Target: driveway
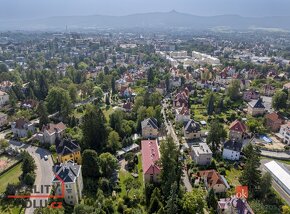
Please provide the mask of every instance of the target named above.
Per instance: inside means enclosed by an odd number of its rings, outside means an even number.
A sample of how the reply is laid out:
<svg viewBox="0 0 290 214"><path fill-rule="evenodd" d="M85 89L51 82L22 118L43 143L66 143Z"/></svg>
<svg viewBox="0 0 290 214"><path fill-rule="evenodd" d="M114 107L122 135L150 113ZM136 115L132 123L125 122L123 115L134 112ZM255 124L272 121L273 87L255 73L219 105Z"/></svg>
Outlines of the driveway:
<svg viewBox="0 0 290 214"><path fill-rule="evenodd" d="M18 149L27 151L34 159L37 167L36 172L36 178L35 182L36 190L39 191L43 185L51 185L54 174L53 176L52 166L53 168L53 163L50 152L44 149L29 145L21 143L21 142L14 141L10 141L11 146ZM47 198L39 199L31 199L36 201L35 202L36 206L39 206L42 202L43 206L47 200ZM35 208L32 207L25 210L25 214L33 214ZM32 195L40 195L38 194L45 195L50 193L47 193L45 187L43 193L32 193ZM46 155L48 156L48 160L44 161L44 157Z"/></svg>
<svg viewBox="0 0 290 214"><path fill-rule="evenodd" d="M290 197L280 186L273 178L272 180L272 186L279 195L280 197L284 199L286 203L290 206ZM261 164L260 168L262 172L262 174L266 172L265 165L267 163L273 160L271 159L261 159ZM290 170L290 165L284 164L282 164L286 167ZM274 160L278 162L280 161Z"/></svg>

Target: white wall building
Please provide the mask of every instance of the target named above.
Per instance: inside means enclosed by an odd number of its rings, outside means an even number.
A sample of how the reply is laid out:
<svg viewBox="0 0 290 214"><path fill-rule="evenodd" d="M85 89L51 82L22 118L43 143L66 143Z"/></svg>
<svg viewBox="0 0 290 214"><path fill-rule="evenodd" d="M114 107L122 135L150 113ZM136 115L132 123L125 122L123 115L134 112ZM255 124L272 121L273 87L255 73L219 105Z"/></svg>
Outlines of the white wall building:
<svg viewBox="0 0 290 214"><path fill-rule="evenodd" d="M64 190L64 199L67 204L73 205L77 204L81 201L82 197L83 185L83 181L81 169L81 166L71 162L66 163L59 165L54 166L54 171L57 176L63 180L65 187L63 191L62 186L62 182L55 176L52 182L54 186L56 189L56 195L61 195Z"/></svg>
<svg viewBox="0 0 290 214"><path fill-rule="evenodd" d="M224 145L222 157L225 159L235 161L240 159L240 155L242 147L242 143L237 142L232 140L228 140L228 141L224 143Z"/></svg>
<svg viewBox="0 0 290 214"><path fill-rule="evenodd" d="M192 146L191 149L191 156L193 160L194 160L197 165L209 165L211 163L212 157L212 152L206 143L199 143L199 145L197 146Z"/></svg>
<svg viewBox="0 0 290 214"><path fill-rule="evenodd" d="M290 144L290 122L287 123L283 125L282 124L279 132L280 137L281 136L283 142L287 144Z"/></svg>

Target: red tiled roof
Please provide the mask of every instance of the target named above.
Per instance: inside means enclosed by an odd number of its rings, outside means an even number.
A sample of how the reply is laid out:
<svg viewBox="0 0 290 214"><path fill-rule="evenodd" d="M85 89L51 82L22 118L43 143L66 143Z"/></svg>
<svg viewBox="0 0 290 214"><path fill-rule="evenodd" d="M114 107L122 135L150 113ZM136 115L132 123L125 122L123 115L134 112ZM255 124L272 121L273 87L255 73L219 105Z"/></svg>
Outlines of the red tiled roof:
<svg viewBox="0 0 290 214"><path fill-rule="evenodd" d="M266 115L266 119L268 119L272 121L273 122L277 122L282 123L283 122L283 118L280 117L276 112L272 112L272 113Z"/></svg>
<svg viewBox="0 0 290 214"><path fill-rule="evenodd" d="M144 175L145 174L158 174L160 171L160 167L155 163L160 159L159 148L157 142L157 140L142 140L141 143L142 164L142 166Z"/></svg>
<svg viewBox="0 0 290 214"><path fill-rule="evenodd" d="M207 180L208 188L212 188L214 185L218 184L222 184L226 185L218 172L214 170L205 170L203 171L199 171L197 174L198 177L201 177L206 179Z"/></svg>
<svg viewBox="0 0 290 214"><path fill-rule="evenodd" d="M242 133L246 132L246 128L247 129L245 125L246 124L244 124L238 120L234 120L236 121L232 122L229 128L230 130L240 132L244 132Z"/></svg>
<svg viewBox="0 0 290 214"><path fill-rule="evenodd" d="M51 123L46 126L43 126L42 131L46 130L51 134L55 132L56 130L61 131L65 130L66 129L66 125L63 123L61 122L57 124L53 124Z"/></svg>

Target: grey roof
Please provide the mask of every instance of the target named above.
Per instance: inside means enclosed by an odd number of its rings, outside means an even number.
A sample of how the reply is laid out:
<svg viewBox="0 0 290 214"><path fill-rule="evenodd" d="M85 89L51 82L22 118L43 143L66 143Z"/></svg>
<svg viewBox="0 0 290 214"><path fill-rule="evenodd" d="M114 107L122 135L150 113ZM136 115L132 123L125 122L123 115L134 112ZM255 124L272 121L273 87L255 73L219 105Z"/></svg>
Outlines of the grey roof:
<svg viewBox="0 0 290 214"><path fill-rule="evenodd" d="M63 164L54 166L54 173L58 176L66 183L75 182L76 178L78 177L80 172L81 166L76 164L72 162L68 162ZM53 178L53 182L60 182L58 178L56 176Z"/></svg>
<svg viewBox="0 0 290 214"><path fill-rule="evenodd" d="M188 132L197 132L201 130L199 123L198 123L193 120L189 120L189 121L184 123L184 130Z"/></svg>
<svg viewBox="0 0 290 214"><path fill-rule="evenodd" d="M199 145L197 146L192 145L192 151L193 149L196 153L201 154L212 154L212 152L209 147L206 143L199 143Z"/></svg>
<svg viewBox="0 0 290 214"><path fill-rule="evenodd" d="M254 100L250 102L249 101L249 105L253 108L265 108L265 105L264 107L262 99L257 99L259 100Z"/></svg>
<svg viewBox="0 0 290 214"><path fill-rule="evenodd" d="M146 126L150 126L155 129L158 129L157 120L154 118L148 118L144 120L141 122L142 129L146 127Z"/></svg>
<svg viewBox="0 0 290 214"><path fill-rule="evenodd" d="M229 140L224 143L224 148L230 150L236 151L237 152L241 152L242 146L243 144L242 143L231 140Z"/></svg>
<svg viewBox="0 0 290 214"><path fill-rule="evenodd" d="M77 152L77 151L81 151L81 149L78 143L77 142L70 139L63 139L60 143L56 141L56 146L57 154L61 155L65 155Z"/></svg>

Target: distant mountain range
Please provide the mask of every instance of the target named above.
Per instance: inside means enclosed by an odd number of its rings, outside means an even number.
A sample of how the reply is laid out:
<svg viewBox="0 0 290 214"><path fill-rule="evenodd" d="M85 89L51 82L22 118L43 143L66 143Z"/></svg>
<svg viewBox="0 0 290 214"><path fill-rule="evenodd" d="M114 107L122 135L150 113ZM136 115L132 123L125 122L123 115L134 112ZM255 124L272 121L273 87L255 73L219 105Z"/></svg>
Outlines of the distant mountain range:
<svg viewBox="0 0 290 214"><path fill-rule="evenodd" d="M215 28L238 29L264 29L268 28L290 30L290 16L260 17L244 17L236 15L205 16L198 16L171 11L172 12L160 13L162 12L137 14L122 16L92 15L94 16L66 16L52 17L43 19L31 20L0 20L0 30L64 30L66 26L70 29L106 29L111 28L111 29L134 28L157 28L161 29L172 28L184 28L202 30Z"/></svg>

